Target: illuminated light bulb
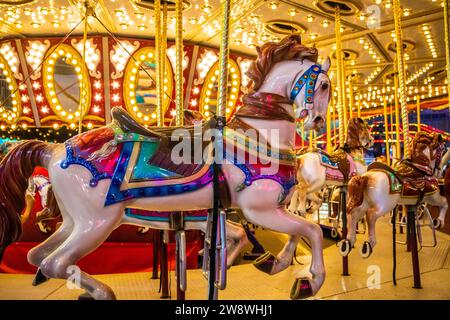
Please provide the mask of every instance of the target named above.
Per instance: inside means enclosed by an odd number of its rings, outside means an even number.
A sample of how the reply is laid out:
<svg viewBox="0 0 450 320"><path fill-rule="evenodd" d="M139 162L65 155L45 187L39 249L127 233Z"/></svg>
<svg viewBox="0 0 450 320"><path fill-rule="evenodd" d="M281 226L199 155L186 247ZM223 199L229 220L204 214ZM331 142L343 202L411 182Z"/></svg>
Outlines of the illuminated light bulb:
<svg viewBox="0 0 450 320"><path fill-rule="evenodd" d="M278 8L279 4L277 1L271 1L270 3L269 1L269 6L272 10L276 10Z"/></svg>
<svg viewBox="0 0 450 320"><path fill-rule="evenodd" d="M298 13L297 9L291 8L293 9L290 9L289 8L288 13L290 16L294 16Z"/></svg>

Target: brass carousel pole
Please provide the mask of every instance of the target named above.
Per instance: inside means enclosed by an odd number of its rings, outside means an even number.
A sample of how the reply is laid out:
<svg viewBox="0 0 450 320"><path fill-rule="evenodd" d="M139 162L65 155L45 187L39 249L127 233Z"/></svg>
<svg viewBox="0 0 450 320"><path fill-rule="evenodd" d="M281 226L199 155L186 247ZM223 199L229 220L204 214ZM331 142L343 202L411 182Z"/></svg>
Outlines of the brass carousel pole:
<svg viewBox="0 0 450 320"><path fill-rule="evenodd" d="M389 141L390 135L388 123L387 104L387 99L388 98L384 97L383 105L384 117L385 137L386 141L385 143L386 147L386 151L387 165L390 166L390 148Z"/></svg>
<svg viewBox="0 0 450 320"><path fill-rule="evenodd" d="M83 48L82 55L81 76L82 78L80 84L79 104L79 108L80 116L79 114L78 133L81 134L82 132L82 126L84 110L84 104L90 103L86 101L87 97L86 92L84 86L85 81L89 81L89 79L82 79L85 75L86 71L86 44L87 40L88 20L88 6L86 1L85 6L84 28L83 35Z"/></svg>
<svg viewBox="0 0 450 320"><path fill-rule="evenodd" d="M445 34L446 56L446 61L447 67L446 65L447 73L447 84L448 88L447 92L449 97L449 110L450 108L450 29L449 4L448 0L444 0L443 2L444 10L444 18Z"/></svg>
<svg viewBox="0 0 450 320"><path fill-rule="evenodd" d="M165 47L165 38L166 26L164 14L162 20L161 17L162 10L161 5L161 0L155 0L154 5L155 29L155 45L156 67L156 79L157 115L157 126L160 127L164 126L164 79ZM170 298L169 287L169 281L168 276L169 272L168 263L168 250L167 246L168 240L168 233L164 231L159 231L160 257L161 288L162 286L161 298Z"/></svg>
<svg viewBox="0 0 450 320"><path fill-rule="evenodd" d="M404 158L409 160L410 156L409 144L410 140L406 88L406 73L404 56L403 37L401 17L402 17L402 9L400 5L400 0L393 0L394 18L395 25L396 45L397 61L398 81L400 97L403 130L404 150ZM416 224L416 211L414 206L407 206L407 235L409 247L411 249L414 283L414 288L421 288L421 283L417 243Z"/></svg>
<svg viewBox="0 0 450 320"><path fill-rule="evenodd" d="M335 22L336 44L337 77L338 91L338 104L339 126L339 144L340 148L343 148L345 143L346 118L347 118L345 107L345 98L346 94L345 87L345 69L343 65L341 35L341 22L340 7L336 5L335 12ZM340 194L339 209L342 220L342 238L346 240L347 234L346 194L346 188L345 186L341 188ZM342 259L342 275L347 276L349 275L348 256L344 256Z"/></svg>
<svg viewBox="0 0 450 320"><path fill-rule="evenodd" d="M183 19L182 15L183 5L183 0L176 0L176 6L175 10L176 18L176 32L175 36L176 56L176 108L176 126L179 127L183 126L184 121L183 92L183 38L182 40L183 32ZM182 227L178 230L176 230L176 268L177 290L177 300L185 300L186 280L186 269L182 270L181 267L182 261L186 261L186 241L184 227ZM184 215L184 212L177 212L178 215Z"/></svg>
<svg viewBox="0 0 450 320"><path fill-rule="evenodd" d="M231 0L223 0L221 12L222 16L221 39L219 55L219 81L218 86L217 109L216 115L217 121L216 130L217 128L217 135L214 140L215 159L213 163L213 204L212 217L208 219L208 223L211 222L211 235L210 240L209 253L204 253L209 255L208 299L213 300L217 299L219 286L216 286L216 280L219 276L219 269L216 265L221 262L216 261L219 219L219 214L221 217L221 223L224 223L223 219L224 213L219 197L219 174L221 170L221 165L217 160L223 158L223 130L226 125L226 113L228 78L229 42L229 33ZM224 237L225 230L221 230L221 245L222 249L227 244L222 242ZM220 285L224 288L226 284L226 279L221 278ZM221 270L222 276L226 277L226 270Z"/></svg>
<svg viewBox="0 0 450 320"><path fill-rule="evenodd" d="M154 0L154 9L155 31L155 45L156 67L156 79L157 113L157 125L160 126L164 125L162 110L163 110L163 103L164 99L163 94L163 83L161 83L162 75L162 69L161 60L162 52L161 48L162 44L161 11L161 0Z"/></svg>
<svg viewBox="0 0 450 320"><path fill-rule="evenodd" d="M348 119L348 107L347 92L346 87L347 83L346 78L346 68L347 70L343 57L342 50L341 52L341 65L342 71L341 69L342 83L341 89L342 91L342 106L341 106L343 110L344 122L343 121L344 132L347 133Z"/></svg>
<svg viewBox="0 0 450 320"><path fill-rule="evenodd" d="M336 45L336 51L337 73L337 91L338 95L337 106L339 126L339 143L340 147L343 147L345 142L345 130L344 126L345 121L344 116L344 92L343 88L344 86L342 72L343 72L341 54L342 56L342 47L340 29L341 31L341 23L340 8L338 5L335 10L335 23Z"/></svg>
<svg viewBox="0 0 450 320"><path fill-rule="evenodd" d="M400 97L401 110L403 130L404 152L404 156L406 159L410 157L409 143L410 139L409 130L409 125L407 104L406 81L406 74L403 41L403 34L401 22L402 13L402 9L400 5L400 0L393 0L394 7L395 32L396 38L397 68L398 76L398 81Z"/></svg>
<svg viewBox="0 0 450 320"><path fill-rule="evenodd" d="M334 95L332 99L333 101L333 116L332 114L333 122L333 135L335 138L335 145L337 140L338 143L339 142L337 130L336 121L336 109L338 108L338 104L336 100L334 99Z"/></svg>
<svg viewBox="0 0 450 320"><path fill-rule="evenodd" d="M395 120L396 140L396 150L395 157L398 162L401 158L400 137L400 124L399 105L398 93L399 93L398 79L397 75L394 76L395 96ZM397 70L397 67L394 68Z"/></svg>
<svg viewBox="0 0 450 320"><path fill-rule="evenodd" d="M349 78L349 117L352 118L353 118L354 99L354 92L351 78Z"/></svg>
<svg viewBox="0 0 450 320"><path fill-rule="evenodd" d="M160 75L161 79L160 81L161 107L160 115L161 119L160 120L162 124L161 126L165 126L165 111L164 109L166 96L166 92L165 88L166 84L166 71L167 65L166 67L167 44L167 12L168 14L167 2L164 0L162 3L162 17L161 21L162 25L161 30L161 41L160 46L161 54L159 58L159 63L161 66L161 71Z"/></svg>
<svg viewBox="0 0 450 320"><path fill-rule="evenodd" d="M417 110L416 109L417 115L417 133L421 132L421 99L420 95L417 95L417 102L416 106Z"/></svg>
<svg viewBox="0 0 450 320"><path fill-rule="evenodd" d="M183 126L184 122L183 99L183 19L182 15L183 7L183 0L177 0L176 3L176 67L176 126Z"/></svg>
<svg viewBox="0 0 450 320"><path fill-rule="evenodd" d="M334 109L334 99L331 99L331 105L328 109L327 112L326 127L327 125L326 136L326 145L327 153L329 153L329 155L332 151L331 140L331 117L332 109Z"/></svg>

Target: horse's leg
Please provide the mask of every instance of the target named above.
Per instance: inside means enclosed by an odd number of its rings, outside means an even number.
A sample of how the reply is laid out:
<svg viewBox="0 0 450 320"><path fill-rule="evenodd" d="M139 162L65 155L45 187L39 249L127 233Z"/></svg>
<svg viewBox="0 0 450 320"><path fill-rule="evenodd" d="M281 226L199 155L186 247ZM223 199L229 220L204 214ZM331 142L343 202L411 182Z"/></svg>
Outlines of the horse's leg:
<svg viewBox="0 0 450 320"><path fill-rule="evenodd" d="M291 255L289 262L290 263L294 246L298 241L299 237L304 236L310 241L312 248L312 261L310 271L312 275L312 279L298 279L295 284L291 293L291 298L304 298L316 294L322 285L325 278L325 272L322 251L322 245L323 237L321 228L317 225L308 221L301 217L288 212L282 207L278 206L274 206L275 200L268 196L266 201L259 201L259 205L255 202L255 198L247 201L247 205L240 205L247 220L269 229L291 235L290 244L290 248L285 247L282 261L278 261L272 254L267 253L254 262L260 270L272 275L274 271L279 272L284 263L284 258L287 254ZM269 202L270 200L274 200L270 206Z"/></svg>
<svg viewBox="0 0 450 320"><path fill-rule="evenodd" d="M242 225L226 220L226 231L228 240L232 240L233 244L228 252L227 259L227 267L231 267L238 256L243 249L249 242L248 238Z"/></svg>
<svg viewBox="0 0 450 320"><path fill-rule="evenodd" d="M74 224L72 219L66 212L63 206L60 206L61 211L63 216L63 221L61 227L56 229L56 230L49 238L39 245L31 249L28 253L27 260L28 258L29 263L39 268L33 281L33 285L38 285L48 280L42 273L39 267L43 260L48 256L68 238L72 232Z"/></svg>
<svg viewBox="0 0 450 320"><path fill-rule="evenodd" d="M96 300L115 299L115 295L110 287L95 279L87 273L80 270L77 275L76 269L70 270L69 267L73 267L82 258L100 246L120 223L122 212L122 208L117 205L114 211L110 207L99 214L92 215L90 221L77 220L74 229L68 239L52 253L42 261L40 268L44 275L51 278L67 279L70 278L78 281L81 288L86 290L89 295ZM85 207L78 210L84 210L89 209Z"/></svg>
<svg viewBox="0 0 450 320"><path fill-rule="evenodd" d="M307 199L311 201L312 201L312 205L307 212L311 214L314 213L322 206L323 200L318 194L319 193L315 192L307 195Z"/></svg>
<svg viewBox="0 0 450 320"><path fill-rule="evenodd" d="M288 211L292 213L296 213L298 209L300 204L299 203L300 190L299 189L296 185L295 190L292 196L288 210Z"/></svg>
<svg viewBox="0 0 450 320"><path fill-rule="evenodd" d="M363 243L360 253L363 258L367 258L371 255L376 244L376 221L381 217L385 215L389 212L393 210L398 203L400 199L399 195L390 195L388 189L383 190L374 190L379 193L372 199L384 199L379 201L375 204L372 200L372 207L367 210L366 215L366 219L368 227L368 240Z"/></svg>
<svg viewBox="0 0 450 320"><path fill-rule="evenodd" d="M227 219L226 223L227 249L227 267L230 268L242 250L248 243L249 241L244 229L240 224L232 222ZM206 231L206 222L200 221L202 222L190 222L190 226L189 229L194 229L199 230L205 233ZM233 242L231 246L228 246L229 242ZM202 253L204 254L204 249Z"/></svg>
<svg viewBox="0 0 450 320"><path fill-rule="evenodd" d="M436 192L431 195L424 198L425 202L429 203L430 205L439 207L440 209L438 218L433 221L434 225L436 228L440 228L444 227L446 215L448 209L448 205L447 198L442 196L441 196L439 192Z"/></svg>

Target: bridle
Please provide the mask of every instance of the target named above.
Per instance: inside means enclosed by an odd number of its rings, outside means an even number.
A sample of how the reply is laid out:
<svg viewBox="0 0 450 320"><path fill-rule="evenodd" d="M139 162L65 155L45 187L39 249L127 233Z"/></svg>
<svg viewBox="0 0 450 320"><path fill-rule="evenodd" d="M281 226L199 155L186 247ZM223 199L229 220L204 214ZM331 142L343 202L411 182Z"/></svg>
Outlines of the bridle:
<svg viewBox="0 0 450 320"><path fill-rule="evenodd" d="M300 114L300 118L307 118L309 111L313 109L313 106L315 89L320 73L327 74L323 71L321 66L317 64L314 64L298 78L293 87L290 94L290 101L293 103L303 88L305 87L305 103L306 109L302 110Z"/></svg>

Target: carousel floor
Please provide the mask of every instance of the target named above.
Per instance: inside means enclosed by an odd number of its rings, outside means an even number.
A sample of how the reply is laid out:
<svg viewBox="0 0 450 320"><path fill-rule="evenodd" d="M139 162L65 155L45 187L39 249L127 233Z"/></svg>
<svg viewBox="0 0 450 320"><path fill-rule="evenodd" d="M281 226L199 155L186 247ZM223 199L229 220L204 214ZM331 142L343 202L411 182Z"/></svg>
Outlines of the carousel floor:
<svg viewBox="0 0 450 320"><path fill-rule="evenodd" d="M388 223L388 218L383 218L377 226L378 243L370 259L362 259L358 252L363 235L359 235L357 246L350 256L350 276L341 276L342 260L334 243L328 240L324 241L325 248L324 252L327 274L325 284L314 299L450 299L450 236L438 232L438 245L433 248L424 248L419 252L422 285L423 289L413 289L411 258L404 245L398 245L397 266L397 287L392 284L392 243L391 228ZM240 264L231 268L228 273L228 284L226 290L219 292L220 299L256 299L260 300L271 299L289 299L289 294L294 278L302 274L305 267L296 263L278 275L269 276L258 271L249 263ZM31 287L32 275L22 275L0 274L0 299L76 299L83 291L76 289L68 289L63 280L51 280L37 287ZM111 286L119 299L159 299L159 280L152 280L149 273L98 275L95 277ZM206 299L207 285L199 270L188 270L188 289L186 299ZM266 248L272 251L279 250L284 242L284 236L267 231L258 230L257 237ZM303 242L298 249L298 262L308 265L310 257L307 245ZM170 276L173 299L177 298L173 271ZM370 281L370 277L375 269L380 270L379 281ZM430 242L432 233L428 230L424 230L424 241ZM375 288L368 288L368 281L370 286L380 285Z"/></svg>

